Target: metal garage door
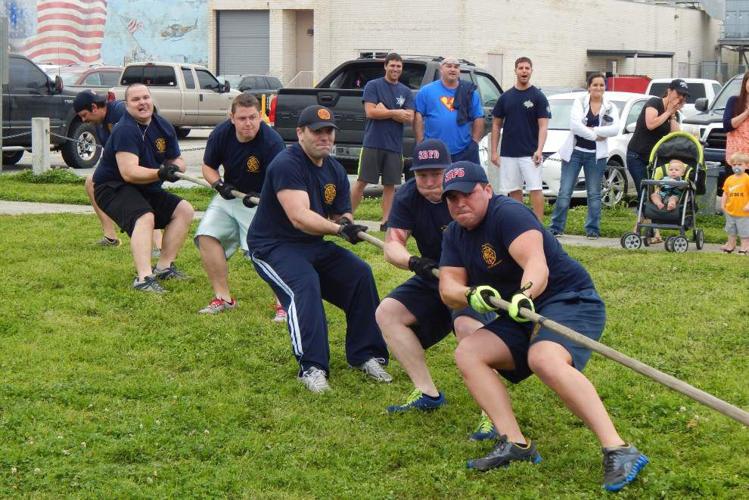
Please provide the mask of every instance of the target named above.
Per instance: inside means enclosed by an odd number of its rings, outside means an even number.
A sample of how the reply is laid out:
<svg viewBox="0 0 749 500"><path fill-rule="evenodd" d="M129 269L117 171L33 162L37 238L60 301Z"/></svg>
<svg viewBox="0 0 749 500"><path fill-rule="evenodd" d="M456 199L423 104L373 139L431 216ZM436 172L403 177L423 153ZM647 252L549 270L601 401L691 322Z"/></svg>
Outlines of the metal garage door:
<svg viewBox="0 0 749 500"><path fill-rule="evenodd" d="M217 12L218 37L218 74L267 74L269 69L269 11L237 11L226 10Z"/></svg>

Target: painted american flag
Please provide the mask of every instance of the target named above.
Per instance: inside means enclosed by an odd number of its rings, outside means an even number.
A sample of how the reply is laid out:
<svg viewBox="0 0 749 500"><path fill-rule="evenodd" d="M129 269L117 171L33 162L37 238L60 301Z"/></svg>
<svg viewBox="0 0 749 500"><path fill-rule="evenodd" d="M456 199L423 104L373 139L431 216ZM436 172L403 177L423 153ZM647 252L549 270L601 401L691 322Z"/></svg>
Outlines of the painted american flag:
<svg viewBox="0 0 749 500"><path fill-rule="evenodd" d="M37 5L37 26L36 35L28 39L23 49L25 55L38 63L66 65L70 64L85 65L101 63L101 48L107 16L107 0L38 0Z"/></svg>

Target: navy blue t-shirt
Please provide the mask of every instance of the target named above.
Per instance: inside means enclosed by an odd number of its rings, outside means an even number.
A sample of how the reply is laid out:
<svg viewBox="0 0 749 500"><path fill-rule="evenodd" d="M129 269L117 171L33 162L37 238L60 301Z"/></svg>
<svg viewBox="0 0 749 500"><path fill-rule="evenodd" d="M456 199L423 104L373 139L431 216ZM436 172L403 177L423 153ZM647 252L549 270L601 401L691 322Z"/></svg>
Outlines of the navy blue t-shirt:
<svg viewBox="0 0 749 500"><path fill-rule="evenodd" d="M181 156L177 136L172 125L158 114L154 114L150 122L147 126L139 124L130 114L126 113L113 129L110 137L105 146L101 160L93 176L94 183L98 185L109 182L125 182L120 173L116 160L116 152L128 152L138 156L140 166L148 168L158 169L167 160L175 159ZM162 182L157 181L149 184L137 184L138 188L145 191L152 191L160 189Z"/></svg>
<svg viewBox="0 0 749 500"><path fill-rule="evenodd" d="M545 230L531 210L519 202L504 196L495 196L490 201L486 216L480 225L469 231L454 222L447 229L443 237L442 254L440 266L459 267L466 268L469 286L490 285L497 289L503 298L508 299L518 290L521 285L523 270L513 259L509 253L508 248L517 237L528 230L539 230L543 235L543 246L549 273L547 288L533 301L539 306L547 299L561 292L578 291L593 287L592 281L586 270L575 260L568 256L559 243L550 233Z"/></svg>
<svg viewBox="0 0 749 500"><path fill-rule="evenodd" d="M439 262L441 254L443 232L452 220L448 210L446 202L433 203L419 193L414 179L411 179L396 192L388 220L388 227L409 230L415 239L421 256L427 257Z"/></svg>
<svg viewBox="0 0 749 500"><path fill-rule="evenodd" d="M109 138L114 125L119 122L122 117L126 114L126 110L124 101L113 101L106 104L106 113L103 122L96 127L97 136L101 145L104 146Z"/></svg>
<svg viewBox="0 0 749 500"><path fill-rule="evenodd" d="M575 144L575 148L584 149L595 151L596 149L596 142L576 135L575 137L576 141ZM584 123L585 127L595 127L599 126L599 118L600 114L594 115L591 109L589 109L586 115Z"/></svg>
<svg viewBox="0 0 749 500"><path fill-rule="evenodd" d="M247 241L250 249L255 250L271 246L283 241L300 242L312 242L322 240L323 236L308 234L293 227L277 197L278 192L287 189L304 191L308 193L311 210L326 218L351 212L350 187L346 172L339 162L332 157L327 157L320 168L310 160L299 144L294 144L277 155L268 167L257 211L248 231Z"/></svg>
<svg viewBox="0 0 749 500"><path fill-rule="evenodd" d="M538 135L539 131L538 118L552 118L547 98L540 90L533 86L521 91L514 86L502 94L493 109L492 116L503 119L503 127L500 151L500 156L511 157L531 157L538 147Z"/></svg>
<svg viewBox="0 0 749 500"><path fill-rule="evenodd" d="M368 82L364 88L363 97L364 103L383 104L388 110L399 109L414 109L412 92L408 87L401 83L392 84L382 77ZM369 148L381 149L402 154L403 124L392 119L378 120L366 119L363 146Z"/></svg>
<svg viewBox="0 0 749 500"><path fill-rule="evenodd" d="M236 129L229 119L216 126L209 136L203 159L204 164L216 170L223 164L224 170L224 181L234 186L237 190L245 193L260 192L268 166L278 153L285 148L284 142L280 135L262 121L254 139L245 143L239 142L236 136Z"/></svg>

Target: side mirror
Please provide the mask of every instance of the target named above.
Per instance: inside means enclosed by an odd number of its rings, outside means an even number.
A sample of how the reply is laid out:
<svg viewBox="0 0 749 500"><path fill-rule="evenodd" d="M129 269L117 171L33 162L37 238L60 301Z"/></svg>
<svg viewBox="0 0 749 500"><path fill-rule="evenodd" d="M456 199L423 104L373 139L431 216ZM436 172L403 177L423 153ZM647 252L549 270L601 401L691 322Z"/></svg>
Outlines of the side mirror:
<svg viewBox="0 0 749 500"><path fill-rule="evenodd" d="M697 98L694 104L696 110L702 112L706 111L708 107L709 103L709 102L708 98Z"/></svg>
<svg viewBox="0 0 749 500"><path fill-rule="evenodd" d="M63 81L60 75L56 75L54 81L54 94L58 94L62 93L63 89L64 86Z"/></svg>
<svg viewBox="0 0 749 500"><path fill-rule="evenodd" d="M224 82L223 86L220 87L220 92L227 93L231 90L231 87L229 82L228 80Z"/></svg>
<svg viewBox="0 0 749 500"><path fill-rule="evenodd" d="M634 133L636 126L636 122L633 122L626 125L625 130L625 132L630 134L633 133Z"/></svg>

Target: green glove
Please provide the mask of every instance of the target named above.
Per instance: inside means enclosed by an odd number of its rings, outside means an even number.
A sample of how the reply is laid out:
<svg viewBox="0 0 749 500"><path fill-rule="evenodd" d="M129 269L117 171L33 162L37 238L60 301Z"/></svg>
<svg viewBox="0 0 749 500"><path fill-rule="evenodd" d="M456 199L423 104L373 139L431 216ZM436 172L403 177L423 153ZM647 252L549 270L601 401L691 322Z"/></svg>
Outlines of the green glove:
<svg viewBox="0 0 749 500"><path fill-rule="evenodd" d="M471 287L466 294L466 297L471 308L480 313L486 313L498 310L498 308L492 304L490 299L493 298L498 300L502 298L497 290L487 285L483 285L476 287Z"/></svg>
<svg viewBox="0 0 749 500"><path fill-rule="evenodd" d="M508 309L508 313L511 318L517 322L523 323L531 321L519 315L519 308L524 308L529 309L535 313L535 309L533 301L527 296L521 292L516 292L511 299Z"/></svg>

